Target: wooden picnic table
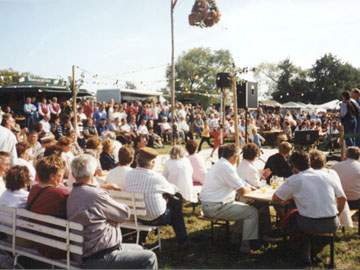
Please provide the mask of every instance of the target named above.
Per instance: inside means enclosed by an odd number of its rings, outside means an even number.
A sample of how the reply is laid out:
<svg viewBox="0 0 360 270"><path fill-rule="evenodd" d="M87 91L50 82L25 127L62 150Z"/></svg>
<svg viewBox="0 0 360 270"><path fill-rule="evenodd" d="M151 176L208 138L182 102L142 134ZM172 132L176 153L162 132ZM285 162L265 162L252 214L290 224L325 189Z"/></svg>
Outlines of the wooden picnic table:
<svg viewBox="0 0 360 270"><path fill-rule="evenodd" d="M273 194L275 193L276 189L274 189L270 186L267 185L263 187L250 192L242 196L248 199L250 199L258 201L269 202L269 204L272 200Z"/></svg>

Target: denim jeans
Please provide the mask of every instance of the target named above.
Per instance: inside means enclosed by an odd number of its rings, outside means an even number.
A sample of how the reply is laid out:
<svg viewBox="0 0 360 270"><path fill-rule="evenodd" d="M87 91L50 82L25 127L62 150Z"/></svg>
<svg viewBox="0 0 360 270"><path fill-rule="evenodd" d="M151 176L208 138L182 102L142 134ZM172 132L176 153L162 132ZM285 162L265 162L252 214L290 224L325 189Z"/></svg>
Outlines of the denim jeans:
<svg viewBox="0 0 360 270"><path fill-rule="evenodd" d="M351 118L353 119L348 119L344 121L343 122L345 136L354 135L356 134L357 125L357 121L356 118ZM346 146L355 146L355 138L353 137L346 137L345 142L346 140Z"/></svg>
<svg viewBox="0 0 360 270"><path fill-rule="evenodd" d="M85 260L82 265L82 268L87 269L158 269L157 257L155 253L149 250L144 250L140 245L132 244L122 244L120 249L116 250L104 255L100 258L90 258Z"/></svg>

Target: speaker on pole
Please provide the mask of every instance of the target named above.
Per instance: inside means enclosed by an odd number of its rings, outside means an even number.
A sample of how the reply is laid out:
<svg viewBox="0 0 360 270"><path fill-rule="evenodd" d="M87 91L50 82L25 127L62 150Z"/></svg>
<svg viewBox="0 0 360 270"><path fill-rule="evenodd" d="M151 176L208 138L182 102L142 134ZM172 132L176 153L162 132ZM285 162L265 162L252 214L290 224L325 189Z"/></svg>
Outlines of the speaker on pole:
<svg viewBox="0 0 360 270"><path fill-rule="evenodd" d="M243 108L241 109L250 108L257 108L258 106L258 84L254 82L242 81L241 81L237 83L237 94L238 108Z"/></svg>
<svg viewBox="0 0 360 270"><path fill-rule="evenodd" d="M216 83L217 87L221 89L228 88L228 89L231 88L231 77L230 73L226 73L225 72L221 73L218 73L216 77Z"/></svg>

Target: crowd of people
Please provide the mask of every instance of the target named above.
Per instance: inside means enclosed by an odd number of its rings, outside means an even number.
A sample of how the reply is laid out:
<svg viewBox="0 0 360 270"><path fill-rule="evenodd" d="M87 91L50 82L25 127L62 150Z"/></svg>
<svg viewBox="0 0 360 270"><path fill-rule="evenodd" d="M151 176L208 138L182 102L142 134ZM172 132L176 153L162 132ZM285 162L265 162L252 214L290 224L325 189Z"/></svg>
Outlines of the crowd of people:
<svg viewBox="0 0 360 270"><path fill-rule="evenodd" d="M347 202L352 209L360 209L360 166L356 135L359 116L358 104L360 95L357 89L352 91L354 100L349 97L350 93L344 93L340 112L326 113L287 112L283 114L265 111L260 108L251 112L246 124L244 112L240 112L239 128L242 156L240 161L240 150L232 143L223 143L234 139L235 134L232 108L227 108L224 123L220 120L222 116L213 105L205 110L200 106L178 103L175 110L175 126L173 127L170 105L153 102L98 103L86 99L77 107L77 120L68 103L59 104L56 98L42 100L37 104L33 98L27 98L24 107L25 121L20 124L15 121L12 111L8 108L1 114L0 139L0 204L12 207L21 207L40 214L45 214L78 222L84 226L84 253L82 259L83 266L87 268L157 268L156 254L138 245L123 244L119 224L130 217L129 207L112 199L106 190L111 189L145 193L146 216L139 217L141 222L148 225L172 225L179 249L186 249L189 239L183 215L183 202L200 202L205 216L236 221L237 232L242 235L240 251L249 254L271 230L270 214L268 205L247 200L244 195L269 183L274 176L288 179L275 193L273 200L281 205L288 204L292 210L290 231L303 232L334 232L338 224L338 217ZM340 123L345 127L347 146L347 160L338 163L331 169L325 169L326 159L323 153L317 150L311 152L295 151L290 141L296 130L318 130L322 135L339 133ZM261 171L254 165L260 154L264 138L259 134L269 130L282 130L285 134L278 143L279 152L269 158ZM154 167L158 156L157 148L161 148L173 139L178 143L169 150L170 158L162 164L161 172ZM198 154L205 141L213 148L211 156L218 150L218 161L208 169L202 156ZM52 258L62 258L60 252L38 245L39 252ZM310 263L310 243L305 239L301 250L304 262ZM283 219L287 214L278 206L277 213ZM145 244L147 234L142 234L140 243ZM198 197L196 186L202 190ZM104 182L98 178L106 175Z"/></svg>

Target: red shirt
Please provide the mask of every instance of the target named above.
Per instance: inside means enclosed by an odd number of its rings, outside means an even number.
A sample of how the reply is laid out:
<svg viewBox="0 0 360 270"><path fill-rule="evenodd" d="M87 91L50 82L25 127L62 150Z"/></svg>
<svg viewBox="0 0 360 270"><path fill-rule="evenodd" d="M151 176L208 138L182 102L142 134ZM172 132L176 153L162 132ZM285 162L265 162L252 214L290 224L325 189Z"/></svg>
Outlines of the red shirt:
<svg viewBox="0 0 360 270"><path fill-rule="evenodd" d="M48 187L44 188L39 185L34 185L31 189L27 201L27 205L31 204L29 210L39 214L51 215L60 218L66 218L66 202L70 192L67 188L63 187Z"/></svg>

